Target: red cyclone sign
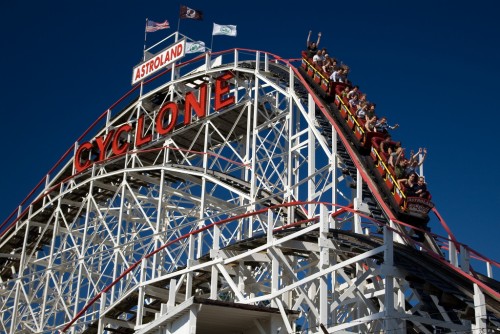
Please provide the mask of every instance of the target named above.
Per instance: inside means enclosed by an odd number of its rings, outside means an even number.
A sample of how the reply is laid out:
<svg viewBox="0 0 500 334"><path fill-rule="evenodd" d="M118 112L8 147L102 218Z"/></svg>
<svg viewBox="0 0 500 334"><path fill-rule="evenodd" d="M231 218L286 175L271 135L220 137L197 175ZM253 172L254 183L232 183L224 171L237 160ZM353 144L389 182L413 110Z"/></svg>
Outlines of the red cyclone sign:
<svg viewBox="0 0 500 334"><path fill-rule="evenodd" d="M153 134L159 134L159 140L171 132L177 124L182 122L186 125L191 123L193 110L199 120L204 118L211 98L213 98L214 106L214 112L235 104L235 96L230 93L230 81L234 76L230 71L215 79L212 97L208 94L208 84L203 84L199 87L198 92L191 91L186 93L184 97L184 109L182 113L179 109L181 105L172 101L165 102L155 116L154 121L154 127L147 127L145 123L147 114L141 114L136 121L124 124L116 128L109 128L107 132L101 136L97 137L90 141L80 144L76 151L74 159L74 169L76 173L80 172L90 167L93 163L105 160L125 153L132 149L137 149L153 141ZM183 120L178 122L179 114L183 115Z"/></svg>

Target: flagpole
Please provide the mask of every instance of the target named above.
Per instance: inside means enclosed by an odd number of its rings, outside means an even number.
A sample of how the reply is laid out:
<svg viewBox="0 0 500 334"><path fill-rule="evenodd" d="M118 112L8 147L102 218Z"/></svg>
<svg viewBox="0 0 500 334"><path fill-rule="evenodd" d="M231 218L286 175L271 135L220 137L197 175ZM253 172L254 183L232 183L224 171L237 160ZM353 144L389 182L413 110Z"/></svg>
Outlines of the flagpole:
<svg viewBox="0 0 500 334"><path fill-rule="evenodd" d="M146 46L147 32L148 18L146 18L146 22L144 38L143 55L143 61L145 61Z"/></svg>
<svg viewBox="0 0 500 334"><path fill-rule="evenodd" d="M143 55L143 62L145 61L146 51L146 46L147 34L148 18L146 18L146 22L145 29L144 38ZM142 97L143 89L143 80L141 80L140 85L140 93L139 91L140 97Z"/></svg>
<svg viewBox="0 0 500 334"><path fill-rule="evenodd" d="M177 30L179 33L180 29L181 13L179 10L178 25ZM181 10L182 5L179 4Z"/></svg>
<svg viewBox="0 0 500 334"><path fill-rule="evenodd" d="M211 43L210 49L213 53L213 39L214 35L212 30Z"/></svg>

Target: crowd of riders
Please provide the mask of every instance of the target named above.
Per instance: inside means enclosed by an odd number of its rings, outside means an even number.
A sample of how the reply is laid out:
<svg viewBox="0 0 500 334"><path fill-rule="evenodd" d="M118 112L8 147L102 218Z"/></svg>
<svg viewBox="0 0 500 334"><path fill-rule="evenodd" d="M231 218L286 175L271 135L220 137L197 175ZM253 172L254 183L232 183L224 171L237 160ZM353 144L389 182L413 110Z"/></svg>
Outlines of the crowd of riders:
<svg viewBox="0 0 500 334"><path fill-rule="evenodd" d="M321 71L323 76L329 78L331 87L341 84L343 88L340 92L340 97L346 102L352 114L356 116L358 122L364 129L365 133L374 132L384 133L383 137L378 136L378 149L379 151L394 174L397 181L398 185L408 197L413 197L430 198L430 194L427 189L427 185L423 176L419 174L419 169L425 159L428 151L424 148L419 148L417 152L411 151L409 155L406 155L405 149L400 142L394 141L388 131L398 128L398 124L390 125L385 116L378 117L376 113L376 104L368 101L365 93L361 92L358 86L351 83L348 78L350 68L335 58L330 56L326 48L319 48L319 44L321 39L321 31L318 35L316 42L310 41L312 32L310 30L307 39L307 47L306 54L315 66L317 70Z"/></svg>

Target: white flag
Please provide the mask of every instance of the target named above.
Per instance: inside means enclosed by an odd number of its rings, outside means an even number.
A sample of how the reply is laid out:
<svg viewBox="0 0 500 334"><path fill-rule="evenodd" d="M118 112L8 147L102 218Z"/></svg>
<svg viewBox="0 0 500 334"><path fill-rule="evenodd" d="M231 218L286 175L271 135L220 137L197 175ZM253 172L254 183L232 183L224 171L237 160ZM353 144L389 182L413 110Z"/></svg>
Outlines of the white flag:
<svg viewBox="0 0 500 334"><path fill-rule="evenodd" d="M197 41L193 42L186 42L186 54L193 53L201 52L205 52L205 43L202 41Z"/></svg>
<svg viewBox="0 0 500 334"><path fill-rule="evenodd" d="M237 34L236 25L219 25L214 23L213 30L213 34L211 35L217 35L236 36Z"/></svg>

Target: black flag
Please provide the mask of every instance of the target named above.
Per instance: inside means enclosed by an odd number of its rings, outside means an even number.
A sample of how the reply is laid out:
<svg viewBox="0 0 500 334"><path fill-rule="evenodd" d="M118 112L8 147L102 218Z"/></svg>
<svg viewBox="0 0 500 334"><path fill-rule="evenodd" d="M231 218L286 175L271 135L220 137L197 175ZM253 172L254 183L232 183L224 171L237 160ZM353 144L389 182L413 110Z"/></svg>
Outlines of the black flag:
<svg viewBox="0 0 500 334"><path fill-rule="evenodd" d="M193 9L186 6L181 6L180 9L180 18L182 19L186 19L203 20L203 12L199 10Z"/></svg>

